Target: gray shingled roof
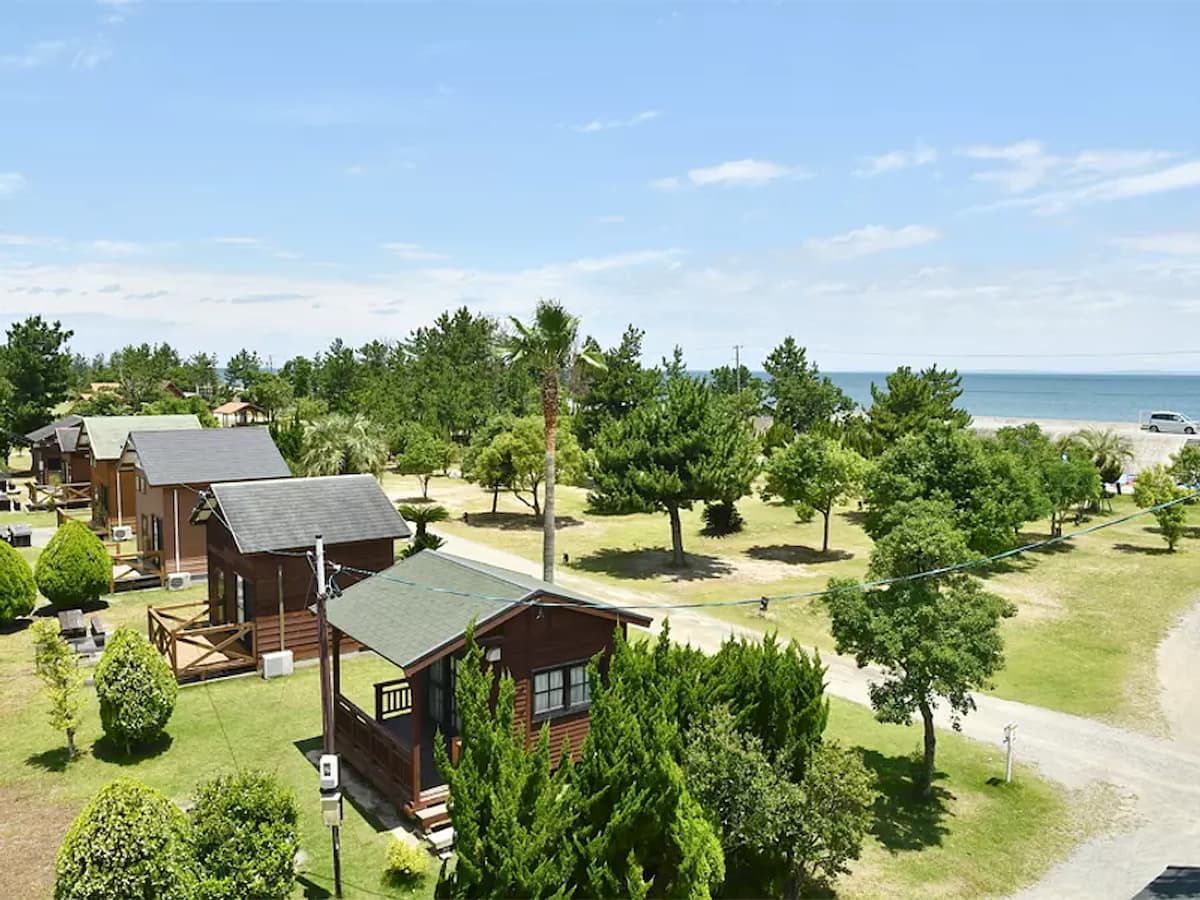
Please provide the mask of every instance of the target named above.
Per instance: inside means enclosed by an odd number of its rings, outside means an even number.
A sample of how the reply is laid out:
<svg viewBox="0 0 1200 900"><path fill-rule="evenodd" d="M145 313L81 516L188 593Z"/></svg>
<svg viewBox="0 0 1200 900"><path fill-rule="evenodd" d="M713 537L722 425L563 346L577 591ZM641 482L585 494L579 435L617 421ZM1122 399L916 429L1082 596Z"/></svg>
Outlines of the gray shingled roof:
<svg viewBox="0 0 1200 900"><path fill-rule="evenodd" d="M408 538L411 534L408 525L371 475L351 475L213 484L211 490L220 509L220 515L230 528L240 551L245 554L312 546L315 534L321 533L327 546L383 538Z"/></svg>
<svg viewBox="0 0 1200 900"><path fill-rule="evenodd" d="M644 627L651 620L640 613L611 606L584 595L516 572L465 559L438 551L426 550L345 589L341 596L328 603L327 614L330 624L403 669L418 668L437 656L439 650L459 639L472 619L479 627L538 597L556 598L598 609L601 613Z"/></svg>
<svg viewBox="0 0 1200 900"><path fill-rule="evenodd" d="M75 415L70 415L54 421L25 435L26 439L31 443L37 443L54 436L59 429L66 428L71 428L78 425L82 422L82 417Z"/></svg>
<svg viewBox="0 0 1200 900"><path fill-rule="evenodd" d="M57 430L57 437L61 452L68 453L75 452L80 431L79 425L63 427Z"/></svg>
<svg viewBox="0 0 1200 900"><path fill-rule="evenodd" d="M140 416L82 417L82 431L87 433L93 457L99 460L114 460L121 456L130 430L158 431L202 428L196 415L163 415L159 416Z"/></svg>
<svg viewBox="0 0 1200 900"><path fill-rule="evenodd" d="M163 431L131 431L126 446L137 454L139 465L151 486L288 478L290 471L266 427L256 428L241 428Z"/></svg>

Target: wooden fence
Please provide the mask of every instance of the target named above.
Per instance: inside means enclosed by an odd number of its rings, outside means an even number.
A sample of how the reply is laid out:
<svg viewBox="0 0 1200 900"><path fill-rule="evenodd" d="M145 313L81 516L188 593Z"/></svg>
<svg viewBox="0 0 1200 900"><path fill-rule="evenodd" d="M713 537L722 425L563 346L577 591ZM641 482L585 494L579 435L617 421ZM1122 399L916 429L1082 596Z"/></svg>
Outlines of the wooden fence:
<svg viewBox="0 0 1200 900"><path fill-rule="evenodd" d="M255 667L257 663L254 622L208 625L208 606L204 601L148 608L148 633L151 643L168 661L177 680L208 677L212 675Z"/></svg>
<svg viewBox="0 0 1200 900"><path fill-rule="evenodd" d="M167 573L163 563L163 553L159 551L138 551L126 553L119 552L119 545L107 543L106 547L109 551L112 562L112 569L110 573L110 593L114 593L118 590L151 587L162 587L166 584ZM120 566L126 566L131 570L118 576L117 571Z"/></svg>
<svg viewBox="0 0 1200 900"><path fill-rule="evenodd" d="M90 506L92 488L90 483L40 484L29 482L28 487L30 507L37 509L53 509Z"/></svg>
<svg viewBox="0 0 1200 900"><path fill-rule="evenodd" d="M375 705L377 720L382 721L410 714L412 710L412 699L411 688L407 679L397 679L392 681L375 683Z"/></svg>
<svg viewBox="0 0 1200 900"><path fill-rule="evenodd" d="M343 696L335 697L335 729L337 750L355 770L364 776L399 809L410 806L413 801L413 749L403 744L385 728Z"/></svg>

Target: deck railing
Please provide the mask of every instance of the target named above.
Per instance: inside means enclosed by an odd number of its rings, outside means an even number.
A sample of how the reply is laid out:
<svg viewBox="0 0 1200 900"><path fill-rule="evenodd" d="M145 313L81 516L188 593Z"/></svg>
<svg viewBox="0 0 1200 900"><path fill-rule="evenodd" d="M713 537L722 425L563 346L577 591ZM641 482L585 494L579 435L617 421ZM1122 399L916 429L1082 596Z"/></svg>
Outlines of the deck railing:
<svg viewBox="0 0 1200 900"><path fill-rule="evenodd" d="M115 552L113 548L120 545L107 544L113 567L110 576L110 593L114 593L122 582L140 582L156 579L159 587L165 586L167 574L163 562L163 551L138 551L126 553ZM128 565L132 572L120 578L116 576L116 568L121 565Z"/></svg>
<svg viewBox="0 0 1200 900"><path fill-rule="evenodd" d="M253 668L257 663L254 622L208 625L208 607L206 603L192 603L147 608L149 640L168 661L177 679L202 678L225 672Z"/></svg>
<svg viewBox="0 0 1200 900"><path fill-rule="evenodd" d="M376 720L382 721L410 714L412 710L412 699L411 688L407 679L398 679L375 684L375 698Z"/></svg>
<svg viewBox="0 0 1200 900"><path fill-rule="evenodd" d="M413 748L402 743L383 726L343 696L337 695L335 703L335 728L337 749L358 772L365 776L399 809L409 805L416 799L412 795L413 771Z"/></svg>
<svg viewBox="0 0 1200 900"><path fill-rule="evenodd" d="M90 505L92 488L90 483L40 484L31 482L27 485L30 499L29 506L36 508L53 508Z"/></svg>

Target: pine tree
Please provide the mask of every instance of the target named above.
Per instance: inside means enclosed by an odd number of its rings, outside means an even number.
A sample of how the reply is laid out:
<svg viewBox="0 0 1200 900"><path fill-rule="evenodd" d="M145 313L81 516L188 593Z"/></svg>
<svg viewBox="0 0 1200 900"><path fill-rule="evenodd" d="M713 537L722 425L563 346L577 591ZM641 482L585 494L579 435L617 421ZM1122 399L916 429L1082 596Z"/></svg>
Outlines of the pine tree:
<svg viewBox="0 0 1200 900"><path fill-rule="evenodd" d="M582 814L576 837L580 857L573 884L585 896L678 897L707 898L724 877L724 859L719 840L699 804L690 794L678 756L683 748L676 724L643 688L655 677L655 657L632 648L618 631L605 685L594 662L591 670L592 686L591 724L580 761L574 768L574 784Z"/></svg>
<svg viewBox="0 0 1200 900"><path fill-rule="evenodd" d="M515 682L507 672L500 679L494 714L490 701L495 676L469 628L465 655L458 669L456 696L460 720L461 756L452 766L441 737L435 743L435 759L450 788L449 810L456 837L457 863L453 871L443 869L437 895L445 897L513 897L538 898L570 895L565 885L574 860L569 838L574 820L565 786L571 767L552 771L548 728L544 728L534 751L526 752L521 729L514 729Z"/></svg>

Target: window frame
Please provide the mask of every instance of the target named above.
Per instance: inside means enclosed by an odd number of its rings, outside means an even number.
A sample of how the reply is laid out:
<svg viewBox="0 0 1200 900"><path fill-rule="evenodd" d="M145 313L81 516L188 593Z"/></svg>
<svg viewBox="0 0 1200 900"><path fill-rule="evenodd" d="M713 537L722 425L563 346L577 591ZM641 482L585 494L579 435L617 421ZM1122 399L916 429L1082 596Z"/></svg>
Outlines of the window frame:
<svg viewBox="0 0 1200 900"><path fill-rule="evenodd" d="M532 670L530 676L530 710L532 723L574 715L589 710L591 705L590 682L587 678L587 669L590 663L590 658L583 658ZM549 676L553 673L559 673L561 681L557 689L558 695L558 704L538 712L537 706L538 700L537 680L540 675ZM585 678L584 682L586 697L582 702L571 703L571 673L575 668L582 668Z"/></svg>

